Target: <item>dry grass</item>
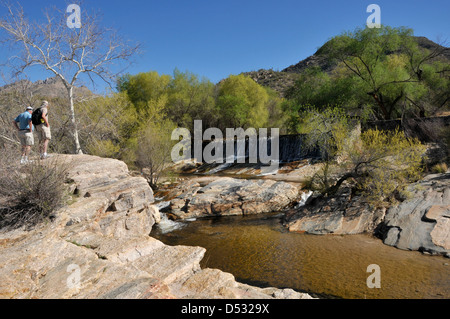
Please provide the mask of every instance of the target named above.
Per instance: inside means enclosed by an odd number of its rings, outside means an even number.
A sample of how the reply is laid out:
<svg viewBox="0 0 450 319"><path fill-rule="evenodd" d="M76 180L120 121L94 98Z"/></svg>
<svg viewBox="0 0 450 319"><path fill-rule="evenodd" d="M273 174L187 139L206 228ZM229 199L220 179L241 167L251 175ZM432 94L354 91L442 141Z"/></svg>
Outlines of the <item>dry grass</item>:
<svg viewBox="0 0 450 319"><path fill-rule="evenodd" d="M7 152L0 160L0 228L6 228L10 229L22 227L31 228L37 224L49 219L56 210L65 204L67 192L66 179L67 167L56 159L36 160L29 164L25 165L21 165L13 152Z"/></svg>
<svg viewBox="0 0 450 319"><path fill-rule="evenodd" d="M442 174L447 172L448 171L448 167L446 163L439 163L435 165L431 168L431 171L434 173L438 173Z"/></svg>

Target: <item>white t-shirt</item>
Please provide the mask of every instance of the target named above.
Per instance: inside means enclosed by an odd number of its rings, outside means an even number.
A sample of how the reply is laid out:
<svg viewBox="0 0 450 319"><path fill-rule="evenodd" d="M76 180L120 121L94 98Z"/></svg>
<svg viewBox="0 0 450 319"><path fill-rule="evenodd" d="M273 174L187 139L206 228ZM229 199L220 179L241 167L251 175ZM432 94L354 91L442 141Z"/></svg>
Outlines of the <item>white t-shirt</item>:
<svg viewBox="0 0 450 319"><path fill-rule="evenodd" d="M43 107L41 108L42 112L42 115L47 117L47 121L48 119L48 111L47 107ZM45 122L43 118L41 118L41 123L45 124Z"/></svg>

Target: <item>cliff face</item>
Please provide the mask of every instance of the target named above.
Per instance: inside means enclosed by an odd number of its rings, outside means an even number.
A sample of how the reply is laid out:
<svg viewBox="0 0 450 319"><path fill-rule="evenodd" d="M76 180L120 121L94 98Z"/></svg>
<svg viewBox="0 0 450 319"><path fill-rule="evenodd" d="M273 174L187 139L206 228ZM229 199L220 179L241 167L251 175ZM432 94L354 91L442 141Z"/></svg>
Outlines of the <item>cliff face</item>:
<svg viewBox="0 0 450 319"><path fill-rule="evenodd" d="M73 181L70 187L76 198L74 203L58 211L53 221L39 226L31 231L18 230L0 233L0 298L311 298L306 294L298 293L290 289L258 288L238 283L231 274L214 269L201 269L199 264L205 253L204 247L168 246L149 236L152 226L160 220L159 210L153 204L153 192L143 177L131 177L124 162L85 155L58 155L57 160L69 166L69 177Z"/></svg>

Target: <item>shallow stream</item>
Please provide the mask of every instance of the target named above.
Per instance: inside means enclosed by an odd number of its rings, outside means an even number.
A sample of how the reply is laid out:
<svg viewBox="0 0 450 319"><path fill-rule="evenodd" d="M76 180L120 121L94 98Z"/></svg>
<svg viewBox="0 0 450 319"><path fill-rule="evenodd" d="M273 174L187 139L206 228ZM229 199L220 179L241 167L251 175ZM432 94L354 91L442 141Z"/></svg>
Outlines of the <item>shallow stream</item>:
<svg viewBox="0 0 450 319"><path fill-rule="evenodd" d="M323 236L293 233L288 232L281 224L281 213L260 215L224 217L183 222L175 222L164 219L160 226L154 227L151 235L169 245L179 245L200 246L206 248L206 254L201 264L203 268L217 268L233 274L237 281L263 287L289 288L323 297L334 298L450 298L450 259L440 256L430 256L417 252L400 250L383 244L381 240L367 235L327 235ZM367 281L372 272L367 272L368 265L377 264L380 268L380 278L381 288L368 288Z"/></svg>

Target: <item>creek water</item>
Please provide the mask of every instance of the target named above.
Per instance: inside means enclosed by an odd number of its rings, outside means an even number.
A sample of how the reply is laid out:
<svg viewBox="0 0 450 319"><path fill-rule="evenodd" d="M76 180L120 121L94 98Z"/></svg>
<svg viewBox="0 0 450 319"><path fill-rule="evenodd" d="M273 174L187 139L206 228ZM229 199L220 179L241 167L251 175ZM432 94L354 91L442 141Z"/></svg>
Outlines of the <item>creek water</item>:
<svg viewBox="0 0 450 319"><path fill-rule="evenodd" d="M234 275L237 281L261 287L291 288L298 291L311 293L315 296L331 298L359 298L406 299L419 298L450 299L450 259L440 256L431 256L412 251L404 251L383 244L381 240L367 235L312 235L287 232L281 222L282 214L273 214L211 218L192 221L174 222L164 218L160 225L153 228L151 235L169 245L179 245L200 246L207 249L201 264L202 268L217 268ZM368 288L367 280L373 273L368 271L368 266L376 263L380 268L380 278L381 288Z"/></svg>

